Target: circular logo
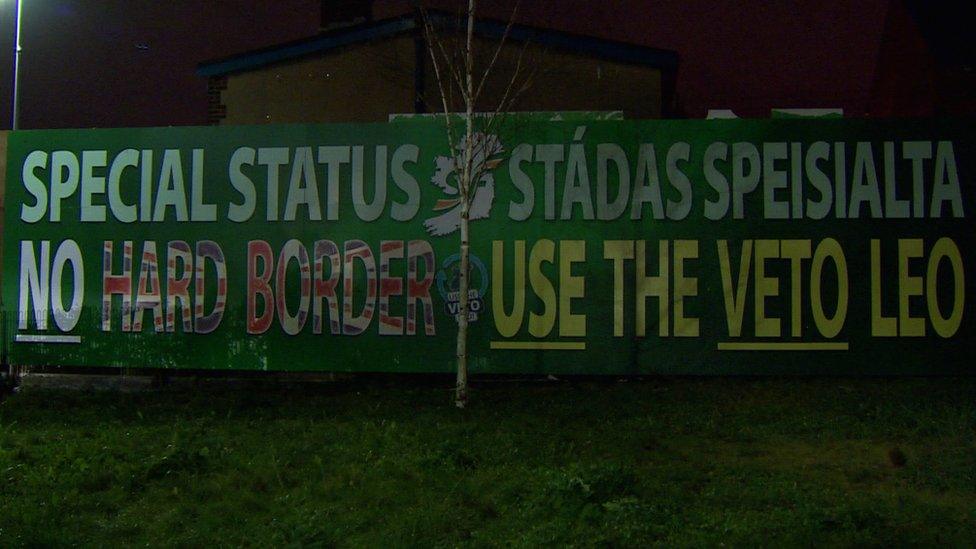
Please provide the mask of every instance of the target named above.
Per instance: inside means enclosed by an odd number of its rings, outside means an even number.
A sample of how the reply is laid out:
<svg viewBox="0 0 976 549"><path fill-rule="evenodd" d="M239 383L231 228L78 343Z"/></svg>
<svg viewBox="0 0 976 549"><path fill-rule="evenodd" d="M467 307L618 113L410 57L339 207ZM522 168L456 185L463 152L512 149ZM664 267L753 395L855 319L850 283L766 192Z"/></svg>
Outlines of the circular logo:
<svg viewBox="0 0 976 549"><path fill-rule="evenodd" d="M436 282L438 291L444 301L447 314L459 321L460 311L459 297L460 269L460 254L453 254L444 260L436 276ZM469 261L468 318L469 322L478 320L478 314L483 308L483 298L488 288L489 282L488 272L483 262L475 254L469 254Z"/></svg>

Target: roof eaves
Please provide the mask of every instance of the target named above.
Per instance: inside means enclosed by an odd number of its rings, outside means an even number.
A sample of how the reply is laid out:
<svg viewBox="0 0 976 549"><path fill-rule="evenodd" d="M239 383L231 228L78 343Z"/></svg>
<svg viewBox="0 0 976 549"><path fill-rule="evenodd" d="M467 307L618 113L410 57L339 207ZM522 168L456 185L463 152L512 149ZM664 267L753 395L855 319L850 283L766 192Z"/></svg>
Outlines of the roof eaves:
<svg viewBox="0 0 976 549"><path fill-rule="evenodd" d="M199 64L196 72L203 77L218 76L248 70L329 50L413 30L417 28L417 19L413 16L404 16L350 28L314 37ZM578 35L523 25L513 24L509 30L509 39L519 42L534 42L544 47L582 53L626 63L649 66L666 70L675 70L678 65L678 55L673 51ZM486 19L477 19L475 30L480 37L497 38L504 36L508 25L501 21ZM445 29L456 23L455 17L449 13L432 10L428 13L433 26Z"/></svg>
<svg viewBox="0 0 976 549"><path fill-rule="evenodd" d="M585 53L611 60L654 67L666 70L675 70L678 65L678 54L673 51L569 33L548 29L517 24L512 24L509 30L507 22L491 19L477 19L475 23L475 32L480 36L489 38L500 39L505 35L507 29L509 39L518 42L533 42L545 47L567 51ZM443 29L457 26L457 19L455 15L446 12L431 10L429 14L432 24Z"/></svg>
<svg viewBox="0 0 976 549"><path fill-rule="evenodd" d="M388 36L415 29L415 22L413 18L397 18L342 31L318 36L286 44L236 55L215 61L202 63L197 67L197 74L206 77L223 75L266 66L282 61L294 59L318 52L337 48Z"/></svg>
<svg viewBox="0 0 976 549"><path fill-rule="evenodd" d="M542 46L562 50L588 54L607 59L626 63L644 65L662 69L675 70L678 65L678 54L673 51L572 34L551 30L517 25L513 25L509 31L509 38L514 41L523 42L528 41L537 43ZM504 35L507 25L497 21L483 20L476 23L476 33L491 38L500 38Z"/></svg>

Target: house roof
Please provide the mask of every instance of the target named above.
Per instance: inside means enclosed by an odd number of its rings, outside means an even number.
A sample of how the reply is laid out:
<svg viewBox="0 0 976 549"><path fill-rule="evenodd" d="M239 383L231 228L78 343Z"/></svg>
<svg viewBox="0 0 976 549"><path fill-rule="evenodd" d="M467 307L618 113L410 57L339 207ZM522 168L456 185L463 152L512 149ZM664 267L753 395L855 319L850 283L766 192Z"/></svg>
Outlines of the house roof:
<svg viewBox="0 0 976 549"><path fill-rule="evenodd" d="M408 15L333 30L311 37L204 62L198 65L197 74L207 77L231 74L330 51L336 49L417 30L422 25L417 15ZM676 70L679 56L673 51L578 35L514 23L509 31L509 39L518 42L530 41L545 47L589 55L625 63L649 66L665 70ZM481 37L502 38L508 23L487 19L478 19L475 24L475 33ZM455 16L446 12L431 11L428 16L435 27L446 28L455 22Z"/></svg>

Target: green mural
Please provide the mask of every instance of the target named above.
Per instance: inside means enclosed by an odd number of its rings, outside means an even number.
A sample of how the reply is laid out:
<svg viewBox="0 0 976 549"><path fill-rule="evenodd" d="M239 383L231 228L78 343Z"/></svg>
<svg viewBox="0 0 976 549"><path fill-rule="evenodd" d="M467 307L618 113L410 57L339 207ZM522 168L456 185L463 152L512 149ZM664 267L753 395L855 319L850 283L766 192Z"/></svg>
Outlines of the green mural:
<svg viewBox="0 0 976 549"><path fill-rule="evenodd" d="M971 309L972 238L974 131L962 121L785 120L657 121L591 120L542 121L522 118L478 138L484 167L472 205L471 365L473 373L674 374L969 374L968 343L975 334ZM41 131L14 131L9 140L4 229L3 304L9 360L16 364L311 371L445 372L453 370L457 307L457 182L445 133L435 120L410 123Z"/></svg>

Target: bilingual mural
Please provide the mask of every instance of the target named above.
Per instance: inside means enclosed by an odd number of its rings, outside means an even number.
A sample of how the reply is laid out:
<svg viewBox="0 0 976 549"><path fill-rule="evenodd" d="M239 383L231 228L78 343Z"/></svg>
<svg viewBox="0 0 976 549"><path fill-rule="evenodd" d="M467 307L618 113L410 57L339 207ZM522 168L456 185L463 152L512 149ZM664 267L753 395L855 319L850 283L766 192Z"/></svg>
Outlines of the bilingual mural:
<svg viewBox="0 0 976 549"><path fill-rule="evenodd" d="M476 135L480 173L471 207L470 353L473 373L626 374L971 374L973 262L974 132L964 121L776 120L682 121L523 121ZM13 132L9 138L3 241L3 304L8 358L14 364L295 371L449 372L454 368L454 342L459 316L458 171L444 129L436 120L385 124L31 131Z"/></svg>

